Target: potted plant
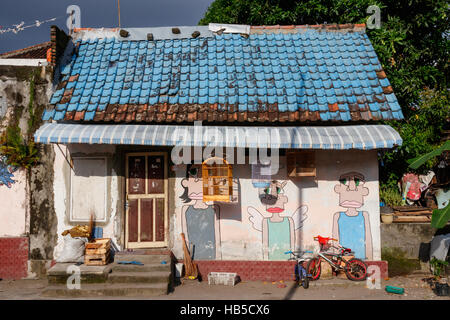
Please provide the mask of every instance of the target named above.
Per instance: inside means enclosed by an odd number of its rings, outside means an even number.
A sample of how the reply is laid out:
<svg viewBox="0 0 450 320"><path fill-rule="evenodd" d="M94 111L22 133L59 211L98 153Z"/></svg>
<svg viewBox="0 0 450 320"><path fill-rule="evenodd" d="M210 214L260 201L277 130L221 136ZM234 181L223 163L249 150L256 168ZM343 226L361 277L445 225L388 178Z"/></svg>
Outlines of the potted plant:
<svg viewBox="0 0 450 320"><path fill-rule="evenodd" d="M399 191L394 187L384 186L380 188L380 194L381 204L380 209L381 219L383 223L393 223L393 217L394 211L392 207L401 205L401 196Z"/></svg>
<svg viewBox="0 0 450 320"><path fill-rule="evenodd" d="M448 285L446 277L441 277L441 274L445 267L446 266L448 266L448 262L437 259L434 256L430 261L430 265L434 278L434 287L435 293L439 296L448 296L449 294L449 285Z"/></svg>

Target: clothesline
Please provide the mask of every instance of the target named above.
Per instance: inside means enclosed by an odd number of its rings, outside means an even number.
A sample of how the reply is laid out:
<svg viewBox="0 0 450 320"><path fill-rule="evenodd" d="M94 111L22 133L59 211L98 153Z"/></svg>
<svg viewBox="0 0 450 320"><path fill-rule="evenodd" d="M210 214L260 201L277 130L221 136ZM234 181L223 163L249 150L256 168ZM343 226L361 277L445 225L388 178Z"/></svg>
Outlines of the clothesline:
<svg viewBox="0 0 450 320"><path fill-rule="evenodd" d="M46 23L51 22L64 17L65 16L58 16L60 17L56 17L40 21L41 20L35 20L35 22L30 24L26 25L24 21L23 21L18 24L13 24L13 27L6 27L0 26L0 34L9 33L7 32L12 32L16 34L19 32L32 27L38 27Z"/></svg>

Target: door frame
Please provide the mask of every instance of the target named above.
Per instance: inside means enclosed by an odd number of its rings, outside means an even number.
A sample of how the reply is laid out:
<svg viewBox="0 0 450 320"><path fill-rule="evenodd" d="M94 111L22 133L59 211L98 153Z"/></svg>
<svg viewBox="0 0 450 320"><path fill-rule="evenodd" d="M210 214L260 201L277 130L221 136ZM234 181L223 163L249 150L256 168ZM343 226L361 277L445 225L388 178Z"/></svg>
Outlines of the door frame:
<svg viewBox="0 0 450 320"><path fill-rule="evenodd" d="M125 227L125 248L129 249L150 248L163 248L168 246L169 231L168 198L168 153L159 151L157 152L150 152L126 152L125 157L125 192L124 197L126 206L124 211L125 215L124 223ZM128 200L131 199L143 199L141 198L150 199L161 198L161 194L147 194L148 188L148 156L163 156L164 160L164 235L164 241L155 241L139 242L140 238L140 232L141 220L139 215L138 220L138 242L129 242L128 240L129 234L128 224L129 213L128 215L129 209ZM128 168L130 156L145 156L145 192L144 196L140 195L128 195L129 174L129 168ZM155 238L156 223L153 223L153 235ZM140 201L138 201L138 211L140 214ZM153 208L155 213L156 208L156 204ZM156 218L155 215L153 215L154 222Z"/></svg>

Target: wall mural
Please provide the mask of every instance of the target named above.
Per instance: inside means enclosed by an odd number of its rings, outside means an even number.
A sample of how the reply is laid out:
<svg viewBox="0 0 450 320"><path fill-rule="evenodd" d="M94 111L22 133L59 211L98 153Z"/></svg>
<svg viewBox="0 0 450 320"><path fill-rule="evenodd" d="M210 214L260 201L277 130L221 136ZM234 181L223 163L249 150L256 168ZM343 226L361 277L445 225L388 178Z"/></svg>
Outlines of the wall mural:
<svg viewBox="0 0 450 320"><path fill-rule="evenodd" d="M201 173L201 165L188 165L186 176L181 182L184 192L180 197L184 202L189 204L182 207L181 221L182 231L185 234L187 243L193 246L191 254L193 254L193 259L202 260L221 260L220 226L219 222L220 218L220 209L218 205L203 201L203 189Z"/></svg>
<svg viewBox="0 0 450 320"><path fill-rule="evenodd" d="M264 208L261 212L257 209L253 207L248 207L249 219L255 229L262 232L263 250L263 260L286 260L287 257L284 252L295 249L295 230L299 229L303 226L303 222L307 217L306 213L308 209L307 205L302 205L292 213L285 213L285 204L288 203L288 199L284 192L284 188L288 182L272 181L268 188L259 188L259 198Z"/></svg>
<svg viewBox="0 0 450 320"><path fill-rule="evenodd" d="M364 187L365 179L361 173L355 172L349 172L340 176L339 181L340 183L334 187L334 191L339 195L339 206L347 210L334 213L333 226L333 237L339 240L339 243L345 247L351 248L355 253L356 258L372 260L373 256L371 231L370 227L369 216L366 211L356 210L364 205L364 197L369 194L369 189Z"/></svg>
<svg viewBox="0 0 450 320"><path fill-rule="evenodd" d="M11 178L15 177L13 173L18 169L15 167L7 164L7 161L6 156L0 156L0 186L4 185L8 187L9 188L11 188L13 183L17 182Z"/></svg>

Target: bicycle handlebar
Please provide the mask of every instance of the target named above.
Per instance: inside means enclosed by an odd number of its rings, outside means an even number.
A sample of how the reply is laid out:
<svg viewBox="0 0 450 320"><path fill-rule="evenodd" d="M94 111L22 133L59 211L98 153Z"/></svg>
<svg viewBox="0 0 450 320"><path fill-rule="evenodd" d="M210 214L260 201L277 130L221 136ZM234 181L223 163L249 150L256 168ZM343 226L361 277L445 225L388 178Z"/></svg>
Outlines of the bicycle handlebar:
<svg viewBox="0 0 450 320"><path fill-rule="evenodd" d="M305 250L307 251L295 251L297 252L290 251L284 252L284 254L291 254L295 255L297 253L297 254L304 253L313 253L313 251Z"/></svg>

